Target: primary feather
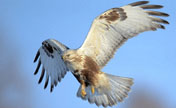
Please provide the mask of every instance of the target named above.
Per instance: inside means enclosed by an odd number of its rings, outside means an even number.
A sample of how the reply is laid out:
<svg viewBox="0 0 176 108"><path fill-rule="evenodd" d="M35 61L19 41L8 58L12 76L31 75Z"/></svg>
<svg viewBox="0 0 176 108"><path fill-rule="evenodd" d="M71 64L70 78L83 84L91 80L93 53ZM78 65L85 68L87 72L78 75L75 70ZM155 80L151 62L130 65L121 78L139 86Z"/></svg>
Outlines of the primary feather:
<svg viewBox="0 0 176 108"><path fill-rule="evenodd" d="M124 42L142 32L147 31L153 30L153 31L159 28L164 29L164 27L161 23L165 24L169 24L167 21L153 16L153 15L158 16L169 16L168 14L160 12L154 11L144 10L147 9L158 9L164 7L160 5L145 5L149 2L147 1L139 1L141 2L137 2L118 8L113 8L105 12L99 16L93 21L92 26L88 34L86 39L83 44L80 48L79 51L84 54L90 56L95 59L95 60L101 68L102 67L111 59L116 51Z"/></svg>
<svg viewBox="0 0 176 108"><path fill-rule="evenodd" d="M41 47L39 49L34 60L35 63L39 58L38 63L38 65L34 74L37 74L42 63L42 70L39 81L38 80L38 84L39 82L40 84L43 79L45 72L46 74L45 84L44 88L46 88L48 84L50 78L51 84L50 91L52 92L54 85L56 86L59 80L59 83L61 80L65 75L68 70L68 69L65 64L61 57L63 52L69 49L65 46L57 41L52 39L48 39L43 42Z"/></svg>
<svg viewBox="0 0 176 108"><path fill-rule="evenodd" d="M162 24L169 24L169 22L163 19L156 17L157 16L166 17L170 15L162 12L147 10L145 9L159 9L164 6L158 5L148 5L149 1L140 1L138 2L132 3L122 7L118 8L113 8L103 13L96 18L93 22L90 30L84 42L80 48L72 50L67 47L59 42L53 39L49 39L44 41L38 51L34 60L35 63L38 59L38 64L34 74L37 74L41 66L42 66L41 74L38 83L41 83L45 75L45 83L44 88L48 87L49 78L51 82L50 92L58 84L65 75L67 71L71 71L81 85L77 92L77 96L92 103L94 103L98 106L102 105L103 107L112 106L123 101L125 97L127 97L131 87L133 83L133 79L117 76L112 75L102 72L101 70L108 62L113 56L117 49L125 42L129 39L143 32L148 31L160 29L166 29Z"/></svg>

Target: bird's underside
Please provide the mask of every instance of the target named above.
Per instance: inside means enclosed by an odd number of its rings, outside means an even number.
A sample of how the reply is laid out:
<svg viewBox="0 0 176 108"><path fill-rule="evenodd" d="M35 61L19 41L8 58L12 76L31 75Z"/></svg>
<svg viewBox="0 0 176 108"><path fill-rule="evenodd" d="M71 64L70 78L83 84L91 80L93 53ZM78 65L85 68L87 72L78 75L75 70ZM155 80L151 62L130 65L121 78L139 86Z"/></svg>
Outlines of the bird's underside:
<svg viewBox="0 0 176 108"><path fill-rule="evenodd" d="M34 74L38 73L40 66L42 66L42 70L40 78L38 84L42 82L44 76L46 77L45 82L44 89L48 86L49 79L51 84L50 91L52 92L54 87L64 77L67 71L71 71L80 84L77 94L77 96L92 103L94 103L98 106L104 106L104 107L116 105L118 102L122 102L127 95L133 83L133 79L117 76L112 75L102 72L101 70L108 62L113 56L116 51L124 42L142 32L147 31L156 30L159 28L164 29L165 27L161 24L170 24L165 20L154 16L162 16L166 17L170 15L162 12L152 11L146 9L159 9L164 6L158 5L147 5L148 1L141 1L139 2L135 2L119 8L113 8L105 12L99 16L93 21L92 26L82 46L75 50L71 50L66 46L59 42L53 39L49 39L44 41L38 51L34 61L35 63L38 59L38 64L36 70Z"/></svg>

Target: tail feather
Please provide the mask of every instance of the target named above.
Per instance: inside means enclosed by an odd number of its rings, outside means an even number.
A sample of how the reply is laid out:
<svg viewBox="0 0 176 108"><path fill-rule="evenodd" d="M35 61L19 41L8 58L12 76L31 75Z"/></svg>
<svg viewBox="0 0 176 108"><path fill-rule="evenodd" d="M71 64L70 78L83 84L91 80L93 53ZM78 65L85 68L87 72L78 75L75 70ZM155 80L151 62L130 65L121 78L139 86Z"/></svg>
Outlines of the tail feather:
<svg viewBox="0 0 176 108"><path fill-rule="evenodd" d="M109 79L109 83L111 88L111 92L108 94L111 96L115 95L113 96L117 97L115 99L117 98L119 102L122 102L124 98L128 96L128 92L130 91L130 88L133 83L132 79L130 78L126 78L117 76L109 75L111 74L106 74L106 75Z"/></svg>
<svg viewBox="0 0 176 108"><path fill-rule="evenodd" d="M101 106L101 105L105 107L110 106L116 105L118 102L122 102L124 99L124 98L128 96L128 92L130 91L131 86L133 83L133 79L129 78L122 77L118 76L111 75L109 74L103 73L103 76L100 77L100 83L102 83L104 79L107 79L109 85L99 86L95 87L95 92L93 95L91 91L91 86L87 86L85 90L87 94L85 97L82 97L81 94L81 85L77 93L77 96L82 98L84 100L88 100L90 104L91 103L95 103L97 106Z"/></svg>

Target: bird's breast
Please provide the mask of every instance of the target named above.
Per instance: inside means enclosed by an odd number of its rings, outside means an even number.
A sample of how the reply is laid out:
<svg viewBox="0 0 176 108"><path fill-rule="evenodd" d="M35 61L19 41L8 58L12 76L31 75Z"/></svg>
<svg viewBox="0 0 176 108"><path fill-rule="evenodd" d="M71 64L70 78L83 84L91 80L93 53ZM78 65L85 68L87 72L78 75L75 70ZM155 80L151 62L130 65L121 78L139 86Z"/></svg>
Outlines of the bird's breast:
<svg viewBox="0 0 176 108"><path fill-rule="evenodd" d="M96 62L90 57L88 56L84 56L81 61L76 63L72 63L72 65L70 65L72 70L72 72L73 74L80 83L81 79L82 81L83 79L86 84L87 86L87 84L91 84L95 85L95 84L97 81L97 74L100 73L100 69Z"/></svg>

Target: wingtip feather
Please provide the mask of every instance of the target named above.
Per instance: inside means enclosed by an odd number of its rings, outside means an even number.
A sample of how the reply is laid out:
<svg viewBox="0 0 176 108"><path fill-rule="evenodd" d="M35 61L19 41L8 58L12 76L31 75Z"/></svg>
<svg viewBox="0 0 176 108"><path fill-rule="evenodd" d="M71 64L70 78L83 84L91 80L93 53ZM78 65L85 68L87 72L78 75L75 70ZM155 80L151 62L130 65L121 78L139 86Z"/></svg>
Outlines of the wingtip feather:
<svg viewBox="0 0 176 108"><path fill-rule="evenodd" d="M33 62L35 63L39 57L40 54L39 50L38 50Z"/></svg>
<svg viewBox="0 0 176 108"><path fill-rule="evenodd" d="M146 11L146 13L148 13L150 15L154 15L159 16L168 17L169 15L169 14L161 12L155 11Z"/></svg>
<svg viewBox="0 0 176 108"><path fill-rule="evenodd" d="M142 7L140 8L147 9L159 9L164 7L161 5L143 5L139 7Z"/></svg>
<svg viewBox="0 0 176 108"><path fill-rule="evenodd" d="M38 63L37 67L34 73L35 76L38 72L41 65L41 60L39 60Z"/></svg>
<svg viewBox="0 0 176 108"><path fill-rule="evenodd" d="M38 83L39 85L42 81L45 73L45 70L43 66L42 70Z"/></svg>
<svg viewBox="0 0 176 108"><path fill-rule="evenodd" d="M129 5L133 6L137 6L149 3L149 1L140 1L136 2L128 4Z"/></svg>
<svg viewBox="0 0 176 108"><path fill-rule="evenodd" d="M160 28L162 29L166 29L164 28L166 27L160 24Z"/></svg>
<svg viewBox="0 0 176 108"><path fill-rule="evenodd" d="M50 91L51 93L53 91L54 85L51 84Z"/></svg>
<svg viewBox="0 0 176 108"><path fill-rule="evenodd" d="M44 88L45 90L47 88L49 80L49 76L47 74L46 77Z"/></svg>

